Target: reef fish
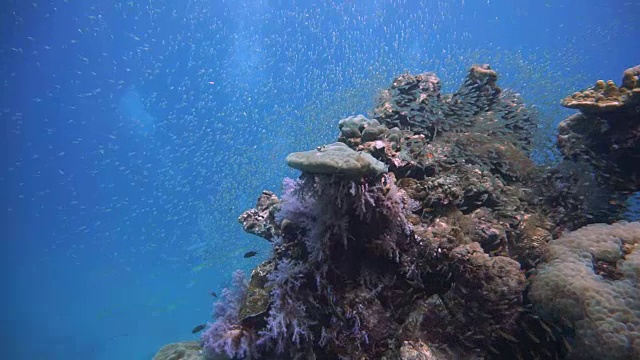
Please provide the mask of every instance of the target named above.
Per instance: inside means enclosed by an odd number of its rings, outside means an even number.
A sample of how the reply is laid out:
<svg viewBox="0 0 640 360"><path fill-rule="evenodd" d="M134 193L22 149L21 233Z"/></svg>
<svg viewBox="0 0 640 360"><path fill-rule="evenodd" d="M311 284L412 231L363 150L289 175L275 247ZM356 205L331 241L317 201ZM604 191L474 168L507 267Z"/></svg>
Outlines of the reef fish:
<svg viewBox="0 0 640 360"><path fill-rule="evenodd" d="M195 334L199 332L205 328L206 326L207 325L203 323L203 324L198 325L192 329L192 333Z"/></svg>
<svg viewBox="0 0 640 360"><path fill-rule="evenodd" d="M250 251L244 254L244 258L250 258L258 254L257 253L256 251Z"/></svg>

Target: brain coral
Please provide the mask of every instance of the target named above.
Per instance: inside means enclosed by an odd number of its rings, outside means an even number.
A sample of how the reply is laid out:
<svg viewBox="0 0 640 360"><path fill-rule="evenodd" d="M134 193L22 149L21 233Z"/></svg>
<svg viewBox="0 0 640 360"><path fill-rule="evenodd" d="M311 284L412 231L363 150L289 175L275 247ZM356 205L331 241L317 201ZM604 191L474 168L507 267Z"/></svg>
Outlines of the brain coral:
<svg viewBox="0 0 640 360"><path fill-rule="evenodd" d="M543 263L532 278L529 296L541 314L575 330L575 340L570 358L581 359L640 359L640 222L621 222L612 225L598 224L590 225L566 234L557 240L551 241L543 259Z"/></svg>

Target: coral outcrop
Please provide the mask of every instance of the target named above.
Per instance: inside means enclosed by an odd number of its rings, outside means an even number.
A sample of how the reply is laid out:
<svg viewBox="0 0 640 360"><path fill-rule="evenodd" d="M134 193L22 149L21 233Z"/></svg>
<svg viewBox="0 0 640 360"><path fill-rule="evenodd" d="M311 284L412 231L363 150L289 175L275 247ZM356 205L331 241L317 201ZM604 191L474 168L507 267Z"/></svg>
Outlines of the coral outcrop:
<svg viewBox="0 0 640 360"><path fill-rule="evenodd" d="M354 116L339 121L339 142L289 156L286 163L302 172L298 179L285 179L281 196L265 190L256 205L238 218L247 231L267 239L273 246L273 256L255 269L248 281L236 273L233 289L226 289L214 310L215 319L201 337L206 356L253 359L542 359L575 358L591 352L591 337L620 330L619 323L638 317L634 305L621 299L635 289L637 296L640 273L634 231L638 224L619 224L609 228L591 227L560 237L565 232L596 221L612 221L617 215L606 208L619 185L612 179L609 192L592 191L600 186L588 178L595 170L602 181L614 176L588 162L566 161L554 168L537 167L529 158L537 114L524 104L519 95L497 87L498 74L487 65L473 65L456 93L441 94L440 80L435 74L401 75L381 95L372 117ZM628 336L603 336L616 342L604 350L636 356L637 331L627 327ZM607 120L627 112L583 112L583 118ZM637 83L637 70L625 72L625 92L632 95ZM617 323L599 323L602 314L615 314ZM605 203L600 215L590 213L591 203ZM569 268L586 276L572 283ZM626 143L626 152L639 156L640 150ZM604 132L611 142L617 142L616 132ZM583 132L576 136L585 144L591 139ZM615 176L632 176L622 170ZM603 287L602 293L587 287ZM565 293L561 300L552 296Z"/></svg>
<svg viewBox="0 0 640 360"><path fill-rule="evenodd" d="M486 65L472 65L461 87L454 94L441 94L440 79L433 72L416 75L404 74L394 80L390 88L381 92L379 102L374 111L374 117L389 128L397 127L403 130L410 130L418 134L423 134L430 140L437 139L438 133L453 132L479 132L490 137L499 137L505 141L509 141L523 150L531 143L535 124L535 112L524 106L519 95L510 91L504 91L497 86L497 73Z"/></svg>
<svg viewBox="0 0 640 360"><path fill-rule="evenodd" d="M576 92L562 100L561 104L566 107L579 110L584 113L622 113L629 112L632 114L638 111L632 108L640 103L640 82L637 80L640 75L640 64L624 71L620 87L616 86L615 82L611 80L606 81L598 80L593 87L579 92Z"/></svg>
<svg viewBox="0 0 640 360"><path fill-rule="evenodd" d="M209 346L230 356L246 355L279 358L416 358L444 358L454 355L471 358L478 354L518 353L512 334L518 333L525 303L526 269L534 267L550 237L549 220L538 214L538 200L531 189L540 174L526 154L536 116L515 94L497 88L497 74L486 65L472 67L462 86L455 94L441 95L438 78L434 74L402 75L384 92L372 120L360 115L339 121L341 143L322 146L315 150L289 155L287 164L303 171L299 180L285 180L283 196L277 201L272 193L264 192L256 207L239 217L247 230L274 242L274 257L267 262L274 268L262 284L270 296L269 309L250 319L239 320L220 329L214 324L205 335L205 344L231 330L243 333L236 348ZM250 345L242 341L254 338Z"/></svg>
<svg viewBox="0 0 640 360"><path fill-rule="evenodd" d="M622 85L618 88L612 80L606 82L599 80L592 88L576 93L562 100L562 106L580 110L580 113L570 116L559 124L557 144L564 156L569 159L586 162L594 168L600 182L610 184L617 191L640 191L640 80L640 65L625 71L623 76Z"/></svg>

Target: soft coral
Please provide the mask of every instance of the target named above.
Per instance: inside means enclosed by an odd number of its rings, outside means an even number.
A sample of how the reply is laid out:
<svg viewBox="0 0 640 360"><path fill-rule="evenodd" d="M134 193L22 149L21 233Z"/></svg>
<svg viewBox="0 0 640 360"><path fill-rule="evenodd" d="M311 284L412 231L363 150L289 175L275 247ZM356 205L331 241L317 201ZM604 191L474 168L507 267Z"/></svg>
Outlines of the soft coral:
<svg viewBox="0 0 640 360"><path fill-rule="evenodd" d="M326 265L334 241L340 241L347 249L349 238L353 238L350 229L351 223L356 220L365 225L385 224L377 239L372 239L372 245L382 250L388 256L398 262L399 256L396 240L399 235L409 235L412 227L405 216L417 208L418 204L396 186L394 174L385 174L378 182L370 184L363 181L359 183L329 176L303 174L300 180L285 179L281 208L275 219L280 223L286 219L305 230L304 242L310 255L309 259L312 266L324 265L321 269Z"/></svg>
<svg viewBox="0 0 640 360"><path fill-rule="evenodd" d="M213 314L215 319L204 332L201 337L202 345L205 350L208 354L225 354L231 358L241 358L250 357L256 353L256 340L253 332L243 328L240 324L240 320L238 316L241 305L244 303L248 286L243 272L239 270L233 273L232 284L232 288L225 288L221 295L222 299L214 304Z"/></svg>
<svg viewBox="0 0 640 360"><path fill-rule="evenodd" d="M306 307L298 291L308 270L302 263L284 258L279 261L277 267L268 277L267 287L271 288L271 304L266 329L260 332L261 338L259 343L274 344L278 353L282 353L288 344L299 346L302 342L313 338L309 326L311 322L306 313Z"/></svg>

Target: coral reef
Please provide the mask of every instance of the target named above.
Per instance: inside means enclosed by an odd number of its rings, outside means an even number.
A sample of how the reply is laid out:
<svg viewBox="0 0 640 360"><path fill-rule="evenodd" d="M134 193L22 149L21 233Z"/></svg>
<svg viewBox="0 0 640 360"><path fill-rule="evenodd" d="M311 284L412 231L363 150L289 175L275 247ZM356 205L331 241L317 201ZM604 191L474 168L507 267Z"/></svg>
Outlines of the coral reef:
<svg viewBox="0 0 640 360"><path fill-rule="evenodd" d="M353 147L357 147L362 139L363 142L372 141L388 131L387 127L383 126L376 120L372 120L368 119L362 115L356 115L340 120L338 126L340 130L340 134L339 141Z"/></svg>
<svg viewBox="0 0 640 360"><path fill-rule="evenodd" d="M551 242L544 254L544 263L539 266L531 281L530 298L540 309L540 313L575 331L575 350L570 357L576 359L640 359L640 289L638 288L640 276L640 223L619 223L612 225L594 224L566 234L560 238Z"/></svg>
<svg viewBox="0 0 640 360"><path fill-rule="evenodd" d="M202 345L208 357L211 357L224 354L231 358L250 358L257 354L256 336L255 332L242 325L242 315L241 310L250 306L246 301L251 298L248 294L248 285L244 279L244 274L240 271L236 271L233 276L233 286L231 289L225 288L222 294L222 300L215 303L213 315L216 320L202 333Z"/></svg>
<svg viewBox="0 0 640 360"><path fill-rule="evenodd" d="M381 92L379 102L374 111L374 117L389 128L397 128L425 135L429 140L434 140L440 132L479 132L491 137L499 137L506 142L511 142L522 150L531 143L535 124L535 114L531 109L524 106L522 100L518 94L500 89L497 85L497 73L486 64L472 66L460 89L453 94L445 95L440 93L441 87L439 78L433 72L416 75L404 74L394 80L390 88Z"/></svg>
<svg viewBox="0 0 640 360"><path fill-rule="evenodd" d="M536 123L536 115L517 94L497 87L498 74L487 65L473 65L457 92L442 95L439 78L433 73L400 76L383 92L370 120L361 114L339 121L339 142L287 156L287 165L303 171L298 179L284 179L281 197L264 190L256 206L239 217L245 230L268 240L273 245L273 256L254 270L248 283L238 274L234 276L234 288L225 291L214 309L214 320L201 337L206 356L254 359L543 359L576 358L592 351L591 337L620 330L619 324L585 324L592 307L620 315L620 321L637 317L636 305L619 300L624 291L638 291L637 235L631 235L638 224L618 224L610 228L590 227L562 236L564 232L598 221L611 222L619 218L618 206L626 196L608 173L590 162L568 159L554 168L538 167L528 158ZM603 336L615 342L599 350L633 356L639 335L627 327L629 336ZM572 286L580 286L564 278L572 267L581 266L583 286L571 293ZM624 86L637 85L637 70L626 71ZM605 141L617 141L615 132L604 133ZM572 301L588 309L573 315L579 307L569 305ZM640 150L632 146L626 150L640 157ZM602 297L594 288L599 286L605 289ZM559 293L567 293L560 301L554 300ZM600 302L610 298L609 309ZM563 252L573 253L565 259Z"/></svg>
<svg viewBox="0 0 640 360"><path fill-rule="evenodd" d="M199 342L193 341L185 341L166 345L160 349L158 353L153 357L153 360L205 360L205 357L202 351L202 348Z"/></svg>
<svg viewBox="0 0 640 360"><path fill-rule="evenodd" d="M622 81L622 87L623 87L635 92L637 94L640 90L637 90L640 86L638 82L640 75L640 65L636 65L636 66L628 69L624 71Z"/></svg>
<svg viewBox="0 0 640 360"><path fill-rule="evenodd" d="M640 74L640 65L625 71L622 82L622 86L618 87L610 80L606 82L599 80L593 88L578 92L562 100L563 106L580 110L580 113L570 116L559 124L557 144L563 155L568 159L587 162L593 167L601 183L609 184L617 191L640 191L640 129L640 83L637 78Z"/></svg>
<svg viewBox="0 0 640 360"><path fill-rule="evenodd" d="M561 104L566 107L579 110L584 113L612 113L619 112L623 113L628 112L633 113L638 111L632 108L640 103L640 84L637 79L640 75L640 64L624 71L620 88L611 80L606 81L598 80L592 88L573 93L562 100Z"/></svg>
<svg viewBox="0 0 640 360"><path fill-rule="evenodd" d="M337 142L332 144L321 146L314 150L301 152L296 152L288 155L286 159L288 166L300 170L304 172L337 175L352 178L359 178L368 174L381 174L387 170L386 166L366 152L357 152L350 148L345 143Z"/></svg>
<svg viewBox="0 0 640 360"><path fill-rule="evenodd" d="M245 231L256 235L271 241L280 235L279 227L275 223L275 211L277 210L279 201L276 195L272 192L264 190L260 197L255 208L243 213L239 220L243 225Z"/></svg>

